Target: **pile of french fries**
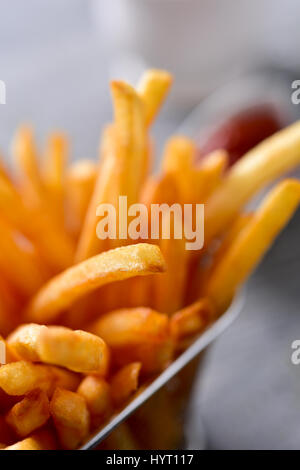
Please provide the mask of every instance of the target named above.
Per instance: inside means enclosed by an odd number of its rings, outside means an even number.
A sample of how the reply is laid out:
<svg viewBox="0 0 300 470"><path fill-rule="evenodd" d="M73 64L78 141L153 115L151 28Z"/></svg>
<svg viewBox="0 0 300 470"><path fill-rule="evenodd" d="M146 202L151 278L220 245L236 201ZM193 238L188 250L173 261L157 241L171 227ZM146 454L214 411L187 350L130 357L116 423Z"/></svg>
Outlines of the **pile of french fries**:
<svg viewBox="0 0 300 470"><path fill-rule="evenodd" d="M205 157L196 165L194 142L182 136L174 136L166 143L159 175L151 174L154 146L149 136L149 130L170 88L172 77L165 71L151 70L146 72L136 88L122 81L112 81L111 86L115 121L104 129L101 141L99 162L85 159L75 162L68 162L68 142L65 134L51 134L43 152L37 150L32 130L25 126L17 131L13 143L14 171L9 171L2 164L0 172L0 337L6 346L6 363L0 366L0 447L4 449L76 449L123 407L206 328L227 309L239 287L248 277L298 207L300 199L300 182L293 179L283 180L273 188L254 212L245 212L246 203L266 185L300 164L300 121L286 128L259 145L228 169L226 152L221 149ZM96 233L96 207L103 202L116 205L119 195L127 196L129 205L142 201L148 208L155 203L205 204L205 249L196 252L186 250L184 239L151 240L99 239ZM133 445L130 430L122 425L114 436L113 447Z"/></svg>

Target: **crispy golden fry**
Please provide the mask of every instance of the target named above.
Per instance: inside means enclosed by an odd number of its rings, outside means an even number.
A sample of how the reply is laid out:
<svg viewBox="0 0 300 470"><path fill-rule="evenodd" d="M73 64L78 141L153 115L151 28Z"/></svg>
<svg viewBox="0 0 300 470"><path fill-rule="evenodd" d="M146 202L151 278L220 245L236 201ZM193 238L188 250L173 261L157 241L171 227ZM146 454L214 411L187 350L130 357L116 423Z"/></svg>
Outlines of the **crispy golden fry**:
<svg viewBox="0 0 300 470"><path fill-rule="evenodd" d="M138 361L142 363L142 371L145 373L162 370L169 361L173 352L172 343L170 340L168 320L167 316L154 311L149 308L140 308L131 309L122 309L114 311L104 315L90 327L91 331L103 338L109 347L112 353L112 362L119 366L122 366L130 362Z"/></svg>
<svg viewBox="0 0 300 470"><path fill-rule="evenodd" d="M91 332L99 336L112 348L138 344L148 342L154 342L165 336L168 332L168 317L149 308L140 307L132 309L121 309L102 315L90 328Z"/></svg>
<svg viewBox="0 0 300 470"><path fill-rule="evenodd" d="M20 396L28 393L37 388L44 391L49 392L52 386L53 376L50 369L46 365L31 364L30 362L22 361L18 361L7 364L0 367L0 387L9 395Z"/></svg>
<svg viewBox="0 0 300 470"><path fill-rule="evenodd" d="M202 299L177 312L171 316L170 321L170 331L172 336L174 340L178 340L187 336L193 335L199 332L205 328L209 323L212 320L214 311L211 302L207 299Z"/></svg>
<svg viewBox="0 0 300 470"><path fill-rule="evenodd" d="M24 297L32 296L43 283L49 278L49 274L46 269L40 256L33 244L21 233L14 229L10 224L0 217L0 269L8 279Z"/></svg>
<svg viewBox="0 0 300 470"><path fill-rule="evenodd" d="M81 330L73 331L65 327L49 326L40 331L37 342L37 351L41 361L47 363L65 367L76 372L87 373L95 373L103 375L107 373L109 358L109 353L106 345L102 339L94 335Z"/></svg>
<svg viewBox="0 0 300 470"><path fill-rule="evenodd" d="M39 390L33 390L11 409L6 416L7 423L13 428L17 435L23 437L27 436L35 430L46 423L50 416L49 405L49 401L46 393Z"/></svg>
<svg viewBox="0 0 300 470"><path fill-rule="evenodd" d="M93 426L98 426L102 422L109 417L112 412L112 403L110 385L103 378L92 376L88 376L83 379L78 388L77 393L82 396L85 400L88 408L91 415L91 419Z"/></svg>
<svg viewBox="0 0 300 470"><path fill-rule="evenodd" d="M84 398L78 394L64 389L57 388L52 398L50 405L50 410L59 438L61 445L66 449L71 450L78 447L88 435L90 423L90 418L88 409Z"/></svg>
<svg viewBox="0 0 300 470"><path fill-rule="evenodd" d="M71 306L76 300L99 287L108 283L129 278L134 276L143 275L164 271L164 261L158 247L153 245L145 244L138 244L125 247L123 247L100 254L67 270L54 278L40 290L30 303L27 312L28 318L38 322L48 322L53 320L64 310Z"/></svg>
<svg viewBox="0 0 300 470"><path fill-rule="evenodd" d="M32 128L24 126L19 128L15 136L12 148L13 148L13 153L15 158L18 175L18 180L22 194L27 204L34 206L39 205L44 199L46 195L45 192L45 188L42 181L38 164L37 150L36 150Z"/></svg>
<svg viewBox="0 0 300 470"><path fill-rule="evenodd" d="M26 324L20 326L13 332L8 336L7 341L8 345L17 358L33 362L40 362L40 357L37 350L38 346L38 341L41 332L48 327L36 324Z"/></svg>
<svg viewBox="0 0 300 470"><path fill-rule="evenodd" d="M246 226L239 234L226 253L222 258L221 262L216 266L207 282L204 289L205 295L212 299L216 306L218 314L223 312L231 300L236 290L245 280L253 270L272 243L278 234L288 222L298 206L300 201L300 183L296 180L286 180L277 185L266 197L257 211Z"/></svg>
<svg viewBox="0 0 300 470"><path fill-rule="evenodd" d="M132 395L138 388L138 379L142 364L139 362L135 362L126 365L117 372L113 377L111 381L111 391L112 397L114 404L118 407L125 403Z"/></svg>
<svg viewBox="0 0 300 470"><path fill-rule="evenodd" d="M42 174L43 182L47 192L47 198L49 199L50 209L60 224L64 224L64 189L66 172L66 168L68 157L68 143L65 135L57 132L50 135L47 142L45 155L43 163Z"/></svg>
<svg viewBox="0 0 300 470"><path fill-rule="evenodd" d="M196 151L194 142L186 137L180 136L174 136L168 140L164 150L162 165L163 172L172 174L175 178L180 191L180 197L182 197L182 201L178 200L178 194L177 197L177 202L189 203L194 202L194 182L195 172L193 165Z"/></svg>
<svg viewBox="0 0 300 470"><path fill-rule="evenodd" d="M86 215L87 211L93 192L97 175L97 166L94 161L86 159L82 159L73 163L68 170L66 176L66 218L67 228L74 237L78 237ZM94 212L94 218L96 213L96 208Z"/></svg>
<svg viewBox="0 0 300 470"><path fill-rule="evenodd" d="M127 195L129 205L138 201L141 188L142 177L144 165L144 160L146 157L146 133L142 102L133 88L125 82L119 82L115 81L111 83L111 89L114 107L116 136L118 156L118 161L121 166L119 170L121 174L118 188L120 191L118 195Z"/></svg>
<svg viewBox="0 0 300 470"><path fill-rule="evenodd" d="M205 241L206 245L215 237L227 228L230 223L237 215L240 210L253 195L265 185L296 166L300 164L300 120L292 125L270 137L250 151L234 165L230 169L225 177L223 182L208 201L205 212L206 216L205 223Z"/></svg>
<svg viewBox="0 0 300 470"><path fill-rule="evenodd" d="M142 98L144 104L145 112L145 118L147 126L151 125L155 118L160 108L168 93L173 80L171 75L167 71L159 70L152 69L145 72L142 77L137 87L137 89Z"/></svg>
<svg viewBox="0 0 300 470"><path fill-rule="evenodd" d="M110 125L105 128L103 134L101 142L100 153L101 161L92 196L88 208L82 228L75 256L75 262L80 262L102 251L107 248L107 240L99 240L96 233L96 229L98 221L96 215L97 208L99 204L106 203L110 201L111 184L115 174L117 165L116 155L115 130L114 126Z"/></svg>

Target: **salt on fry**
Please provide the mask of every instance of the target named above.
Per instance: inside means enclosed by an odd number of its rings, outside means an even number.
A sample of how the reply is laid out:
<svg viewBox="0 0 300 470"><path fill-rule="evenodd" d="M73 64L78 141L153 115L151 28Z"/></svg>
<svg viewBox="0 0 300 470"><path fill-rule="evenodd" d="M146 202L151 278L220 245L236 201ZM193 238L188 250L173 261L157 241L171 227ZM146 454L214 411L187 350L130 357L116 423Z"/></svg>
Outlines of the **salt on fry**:
<svg viewBox="0 0 300 470"><path fill-rule="evenodd" d="M258 209L244 229L240 233L231 245L219 264L214 269L204 288L204 294L210 298L215 304L218 313L223 312L231 300L236 290L240 285L249 275L270 246L278 234L289 221L299 204L300 200L300 183L296 180L290 179L278 184L265 198Z"/></svg>
<svg viewBox="0 0 300 470"><path fill-rule="evenodd" d="M27 310L27 317L33 321L43 323L51 321L57 317L61 312L72 305L76 300L99 287L108 283L129 278L134 276L143 275L164 271L164 260L158 247L153 245L145 244L137 244L108 251L87 260L67 270L54 278L43 287L32 300Z"/></svg>

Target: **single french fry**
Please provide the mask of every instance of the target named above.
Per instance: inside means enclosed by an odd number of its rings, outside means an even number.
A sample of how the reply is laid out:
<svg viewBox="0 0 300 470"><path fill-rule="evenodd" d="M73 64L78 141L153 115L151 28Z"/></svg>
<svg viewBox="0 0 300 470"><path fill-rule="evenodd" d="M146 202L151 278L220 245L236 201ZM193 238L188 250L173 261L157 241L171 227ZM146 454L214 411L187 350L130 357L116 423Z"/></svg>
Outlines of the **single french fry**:
<svg viewBox="0 0 300 470"><path fill-rule="evenodd" d="M207 199L215 190L221 183L228 165L228 159L229 161L228 153L224 150L216 150L206 156L205 157L195 171L195 203L204 203Z"/></svg>
<svg viewBox="0 0 300 470"><path fill-rule="evenodd" d="M268 138L251 150L229 169L222 183L209 199L206 206L205 214L205 242L207 246L211 240L227 228L230 223L237 215L241 209L253 195L265 185L300 164L300 120L285 129Z"/></svg>
<svg viewBox="0 0 300 470"><path fill-rule="evenodd" d="M167 71L151 69L144 73L140 80L138 84L137 89L143 101L145 109L145 118L147 126L150 126L154 120L160 108L168 93L173 80L171 76Z"/></svg>
<svg viewBox="0 0 300 470"><path fill-rule="evenodd" d="M90 326L89 330L93 333L99 336L106 342L109 347L114 348L133 345L147 342L151 343L165 337L168 333L168 317L149 308L143 307L137 308L116 310L103 315L95 322Z"/></svg>
<svg viewBox="0 0 300 470"><path fill-rule="evenodd" d="M57 388L50 403L50 410L59 438L61 444L64 448L69 450L76 449L88 435L90 423L90 418L88 409L84 398L78 394L64 389Z"/></svg>
<svg viewBox="0 0 300 470"><path fill-rule="evenodd" d="M70 232L76 238L79 236L81 228L83 224L93 192L97 175L97 166L94 161L86 159L81 159L81 160L74 162L69 168L66 175L66 221L67 227ZM94 215L95 217L96 211L95 209Z"/></svg>
<svg viewBox="0 0 300 470"><path fill-rule="evenodd" d="M137 390L138 386L138 379L142 364L139 362L135 362L126 365L122 368L112 377L111 382L111 391L112 397L114 404L118 407L125 403L132 395Z"/></svg>
<svg viewBox="0 0 300 470"><path fill-rule="evenodd" d="M51 430L46 427L38 431L33 434L29 437L21 441L16 442L16 443L5 448L4 450L56 450L58 447L58 445L55 437Z"/></svg>
<svg viewBox="0 0 300 470"><path fill-rule="evenodd" d="M102 339L96 336L81 330L74 331L64 327L49 326L40 331L37 341L37 352L42 362L61 366L76 372L87 373L95 373L103 375L107 374L109 359L109 353L106 345Z"/></svg>
<svg viewBox="0 0 300 470"><path fill-rule="evenodd" d="M41 332L48 327L36 324L26 324L20 326L7 337L7 343L10 348L18 359L26 360L32 362L40 362L40 357L38 353L38 341Z"/></svg>
<svg viewBox="0 0 300 470"><path fill-rule="evenodd" d="M23 437L27 436L37 429L44 425L50 417L49 405L49 401L46 393L39 390L33 390L11 409L6 416L7 423L13 428L17 435Z"/></svg>
<svg viewBox="0 0 300 470"><path fill-rule="evenodd" d="M8 395L19 396L24 395L37 388L47 392L51 390L53 378L51 371L46 365L33 364L25 361L18 361L3 365L0 368L0 386Z"/></svg>
<svg viewBox="0 0 300 470"><path fill-rule="evenodd" d="M68 143L65 135L57 132L49 136L46 146L46 150L43 162L42 175L43 182L47 192L47 197L51 206L50 209L60 224L64 224L64 209L63 205L64 201L64 191L66 167L68 158Z"/></svg>
<svg viewBox="0 0 300 470"><path fill-rule="evenodd" d="M162 172L173 174L175 178L180 191L180 196L183 200L178 202L178 194L177 197L177 202L189 203L194 202L194 175L195 171L193 165L196 151L194 142L186 137L180 136L174 136L168 140L164 150L162 164Z"/></svg>
<svg viewBox="0 0 300 470"><path fill-rule="evenodd" d="M15 158L18 175L18 181L22 195L27 203L32 206L37 206L43 201L46 195L40 172L38 165L37 151L35 145L33 133L32 129L27 126L22 126L16 133L12 146L13 154Z"/></svg>
<svg viewBox="0 0 300 470"><path fill-rule="evenodd" d="M166 262L167 267L166 272L153 278L153 302L154 309L170 314L181 308L183 303L186 284L188 253L185 247L186 240L183 236L181 239L177 239L173 238L160 240L160 247Z"/></svg>
<svg viewBox="0 0 300 470"><path fill-rule="evenodd" d="M213 316L214 311L211 302L207 299L202 299L177 312L171 316L170 321L170 331L172 336L176 341L180 339L188 336L193 335L203 330L208 324L211 320Z"/></svg>
<svg viewBox="0 0 300 470"><path fill-rule="evenodd" d="M102 136L100 150L100 165L93 192L87 211L79 239L75 255L75 262L80 262L90 257L107 249L107 240L100 240L97 236L96 231L98 220L96 216L97 207L102 203L106 203L110 201L111 183L115 176L117 165L116 154L117 156L116 148L115 129L113 125L110 125L105 128Z"/></svg>
<svg viewBox="0 0 300 470"><path fill-rule="evenodd" d="M109 347L112 354L112 363L120 367L130 362L142 362L142 373L150 373L162 370L171 359L173 351L173 345L169 333L168 316L154 311L149 308L135 308L133 309L122 309L111 312L100 317L95 323L90 326L90 331L104 339Z"/></svg>
<svg viewBox="0 0 300 470"><path fill-rule="evenodd" d="M235 291L245 280L251 273L270 246L278 234L291 218L299 204L300 200L300 183L296 180L290 179L278 184L265 198L258 209L244 229L240 233L213 271L205 286L204 293L213 301L216 306L218 314L223 312L230 302Z"/></svg>
<svg viewBox="0 0 300 470"><path fill-rule="evenodd" d="M45 267L40 255L37 251L35 247L23 234L16 230L10 224L0 217L0 269L8 279L24 297L32 296L38 289L49 277L49 273Z"/></svg>
<svg viewBox="0 0 300 470"><path fill-rule="evenodd" d="M38 292L29 305L27 311L27 315L31 320L44 323L54 319L64 310L71 306L76 300L99 287L108 283L129 278L134 276L143 275L164 271L164 261L158 247L150 244L137 244L108 251L87 260L67 270L50 281Z"/></svg>
<svg viewBox="0 0 300 470"><path fill-rule="evenodd" d="M92 376L86 376L82 381L77 389L77 393L85 399L88 408L91 415L91 419L93 426L97 426L111 415L112 411L112 406L111 391L110 386L107 381L100 377Z"/></svg>

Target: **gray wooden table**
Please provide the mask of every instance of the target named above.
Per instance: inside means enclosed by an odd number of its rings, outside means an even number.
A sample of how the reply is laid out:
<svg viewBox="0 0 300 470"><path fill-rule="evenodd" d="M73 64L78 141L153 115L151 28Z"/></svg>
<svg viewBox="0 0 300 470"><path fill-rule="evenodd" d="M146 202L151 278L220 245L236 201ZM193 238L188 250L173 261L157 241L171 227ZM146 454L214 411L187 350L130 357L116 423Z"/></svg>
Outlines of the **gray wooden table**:
<svg viewBox="0 0 300 470"><path fill-rule="evenodd" d="M293 366L290 361L292 340L300 339L300 245L299 241L300 225L300 213L298 213L277 242L248 284L246 305L240 317L230 329L217 341L208 354L204 375L198 383L194 402L193 425L199 425L201 415L206 429L208 448L227 449L278 448L295 449L300 448L300 366ZM10 0L0 2L0 79L5 80L7 87L7 105L0 105L0 149L7 151L15 127L25 120L35 124L38 138L42 140L49 129L58 128L66 130L71 135L74 157L96 157L100 128L111 118L110 101L108 90L109 67L104 44L99 43L96 32L91 26L84 0L72 0L72 15L69 15L70 0L54 0L50 2ZM169 113L167 109L162 115L155 133L159 143L176 128L183 116L183 112Z"/></svg>

